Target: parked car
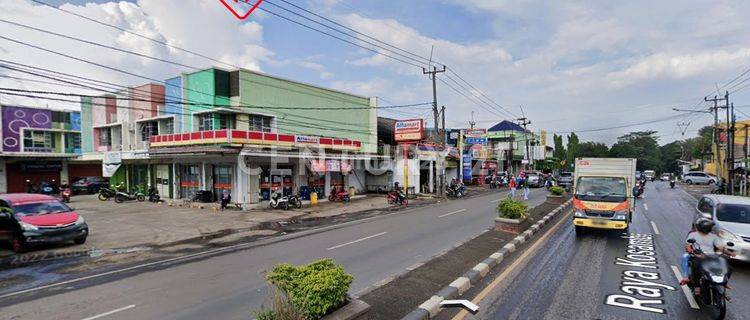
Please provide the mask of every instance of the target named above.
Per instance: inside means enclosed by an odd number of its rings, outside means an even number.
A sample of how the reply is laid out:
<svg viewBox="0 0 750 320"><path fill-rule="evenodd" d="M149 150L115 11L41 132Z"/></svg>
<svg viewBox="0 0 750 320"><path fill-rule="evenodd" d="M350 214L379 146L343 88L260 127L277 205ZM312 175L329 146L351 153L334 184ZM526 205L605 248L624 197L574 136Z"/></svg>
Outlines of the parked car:
<svg viewBox="0 0 750 320"><path fill-rule="evenodd" d="M100 188L109 188L109 179L102 177L88 176L90 177L83 177L75 178L73 183L71 185L72 190L74 194L80 193L84 193L93 194L98 193Z"/></svg>
<svg viewBox="0 0 750 320"><path fill-rule="evenodd" d="M558 181L558 185L563 187L567 189L565 190L570 190L574 182L574 176L572 172L562 172L559 174Z"/></svg>
<svg viewBox="0 0 750 320"><path fill-rule="evenodd" d="M715 224L715 232L726 242L733 242L735 251L737 254L734 258L738 260L746 261L750 261L750 198L737 196L707 194L700 199L697 205L696 219L701 217L711 219Z"/></svg>
<svg viewBox="0 0 750 320"><path fill-rule="evenodd" d="M31 245L49 243L63 243L71 241L77 244L84 244L89 233L89 229L84 219L71 208L55 197L41 194L12 193L0 195L0 240L8 240L14 252L25 252Z"/></svg>
<svg viewBox="0 0 750 320"><path fill-rule="evenodd" d="M527 172L527 178L528 186L531 188L539 188L544 186L544 179L541 173L534 171L530 171L532 172Z"/></svg>
<svg viewBox="0 0 750 320"><path fill-rule="evenodd" d="M720 181L717 177L707 173L703 172L699 172L689 172L683 175L682 179L684 183L691 184L704 184L708 185L715 184Z"/></svg>

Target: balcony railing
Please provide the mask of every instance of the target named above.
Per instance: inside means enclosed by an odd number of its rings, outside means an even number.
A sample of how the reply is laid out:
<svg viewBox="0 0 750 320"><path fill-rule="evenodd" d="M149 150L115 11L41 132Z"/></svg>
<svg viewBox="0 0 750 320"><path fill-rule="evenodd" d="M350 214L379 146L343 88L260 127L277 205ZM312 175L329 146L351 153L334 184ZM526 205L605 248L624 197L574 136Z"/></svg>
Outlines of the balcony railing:
<svg viewBox="0 0 750 320"><path fill-rule="evenodd" d="M269 145L295 147L324 148L326 149L360 151L362 142L346 139L311 136L279 134L277 133L239 130L228 130L203 131L150 136L150 148L169 147L178 147L200 145L222 144L235 145Z"/></svg>

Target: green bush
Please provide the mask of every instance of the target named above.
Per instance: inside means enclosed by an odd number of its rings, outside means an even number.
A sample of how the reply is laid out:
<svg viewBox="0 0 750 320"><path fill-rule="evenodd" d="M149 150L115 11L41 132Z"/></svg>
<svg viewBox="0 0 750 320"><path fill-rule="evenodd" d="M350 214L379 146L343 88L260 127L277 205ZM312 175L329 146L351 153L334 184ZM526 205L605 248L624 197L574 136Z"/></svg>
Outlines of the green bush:
<svg viewBox="0 0 750 320"><path fill-rule="evenodd" d="M526 203L522 201L515 200L511 198L507 198L498 203L497 210L499 217L509 219L519 219L521 220L526 218L527 214L528 207Z"/></svg>
<svg viewBox="0 0 750 320"><path fill-rule="evenodd" d="M256 312L254 318L257 320L277 320L277 315L275 311L271 310L262 310L264 311Z"/></svg>
<svg viewBox="0 0 750 320"><path fill-rule="evenodd" d="M323 259L306 265L298 266L287 264L278 264L267 276L267 280L286 294L296 310L311 319L318 319L346 303L347 293L353 278L350 274L346 273L342 266L338 265L331 259Z"/></svg>
<svg viewBox="0 0 750 320"><path fill-rule="evenodd" d="M560 196L564 194L565 193L565 189L563 187L557 186L551 186L549 190L552 195Z"/></svg>

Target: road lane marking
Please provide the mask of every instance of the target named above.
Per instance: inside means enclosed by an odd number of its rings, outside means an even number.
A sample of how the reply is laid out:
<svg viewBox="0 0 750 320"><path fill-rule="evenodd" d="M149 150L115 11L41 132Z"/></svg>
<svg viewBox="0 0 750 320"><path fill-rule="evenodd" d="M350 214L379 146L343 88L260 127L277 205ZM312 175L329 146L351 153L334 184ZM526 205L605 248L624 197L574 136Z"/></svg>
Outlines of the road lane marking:
<svg viewBox="0 0 750 320"><path fill-rule="evenodd" d="M387 233L388 232L384 232L380 233L362 238L352 241L335 246L326 249L330 251L331 250L337 249L345 246L357 243L363 241L373 238L381 236Z"/></svg>
<svg viewBox="0 0 750 320"><path fill-rule="evenodd" d="M464 212L468 209L461 209L459 210L445 214L439 216L439 218L445 217L455 214L463 212Z"/></svg>
<svg viewBox="0 0 750 320"><path fill-rule="evenodd" d="M651 223L653 229L655 234L658 235L660 234L659 229L658 230L657 226L654 221L649 222Z"/></svg>
<svg viewBox="0 0 750 320"><path fill-rule="evenodd" d="M104 317L133 308L136 306L134 305L131 305L116 309L103 313L90 317L83 319L84 320L91 320L98 319Z"/></svg>
<svg viewBox="0 0 750 320"><path fill-rule="evenodd" d="M645 210L648 211L649 209L648 210L648 206L645 202L643 205Z"/></svg>
<svg viewBox="0 0 750 320"><path fill-rule="evenodd" d="M545 240L554 232L558 230L560 226L567 222L571 212L561 217L559 221L552 227L531 246L524 251L523 254L516 258L512 264L506 267L504 271L499 275L471 301L473 303L478 305L491 291L507 278L510 273L518 270L518 266L532 254L536 254L536 248L545 243ZM469 314L466 310L462 310L451 320L462 320Z"/></svg>
<svg viewBox="0 0 750 320"><path fill-rule="evenodd" d="M491 201L491 203L495 203L499 202L503 200L503 198L499 198L501 199L496 199Z"/></svg>
<svg viewBox="0 0 750 320"><path fill-rule="evenodd" d="M684 294L691 308L696 309L700 309L700 308L691 292L687 286L686 284L685 286L681 286L682 291ZM682 278L682 277L681 273L677 266L672 265L671 268L673 271L676 278L677 278L679 282Z"/></svg>

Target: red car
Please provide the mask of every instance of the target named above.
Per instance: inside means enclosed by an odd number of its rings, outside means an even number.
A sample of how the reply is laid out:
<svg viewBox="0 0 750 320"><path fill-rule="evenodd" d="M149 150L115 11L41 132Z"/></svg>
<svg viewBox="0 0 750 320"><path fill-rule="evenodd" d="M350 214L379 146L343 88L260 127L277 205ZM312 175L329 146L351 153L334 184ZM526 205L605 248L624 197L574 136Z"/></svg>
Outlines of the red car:
<svg viewBox="0 0 750 320"><path fill-rule="evenodd" d="M75 211L57 198L48 195L20 193L16 194L6 194L0 195L0 240L7 240L11 242L13 252L25 252L31 245L47 243L61 243L72 241L77 244L84 244L89 232L88 226L82 217L78 215Z"/></svg>

